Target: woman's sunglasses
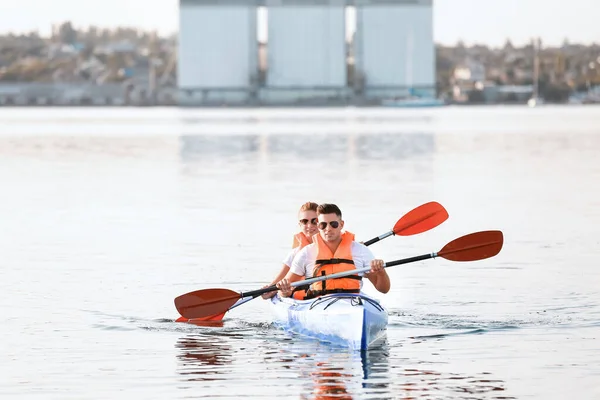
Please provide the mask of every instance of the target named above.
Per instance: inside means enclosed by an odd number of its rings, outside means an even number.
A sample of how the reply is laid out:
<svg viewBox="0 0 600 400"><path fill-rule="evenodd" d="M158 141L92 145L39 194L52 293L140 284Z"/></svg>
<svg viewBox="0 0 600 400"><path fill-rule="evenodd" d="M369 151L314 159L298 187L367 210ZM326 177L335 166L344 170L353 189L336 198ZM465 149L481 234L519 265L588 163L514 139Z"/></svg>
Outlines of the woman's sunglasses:
<svg viewBox="0 0 600 400"><path fill-rule="evenodd" d="M307 225L309 221L308 219L302 219L298 221L303 225ZM312 218L310 221L311 224L313 225L317 225L317 218Z"/></svg>
<svg viewBox="0 0 600 400"><path fill-rule="evenodd" d="M339 222L337 221L330 221L329 224L333 229L337 229L339 226ZM318 228L321 230L325 230L328 224L327 222L321 222L318 224Z"/></svg>

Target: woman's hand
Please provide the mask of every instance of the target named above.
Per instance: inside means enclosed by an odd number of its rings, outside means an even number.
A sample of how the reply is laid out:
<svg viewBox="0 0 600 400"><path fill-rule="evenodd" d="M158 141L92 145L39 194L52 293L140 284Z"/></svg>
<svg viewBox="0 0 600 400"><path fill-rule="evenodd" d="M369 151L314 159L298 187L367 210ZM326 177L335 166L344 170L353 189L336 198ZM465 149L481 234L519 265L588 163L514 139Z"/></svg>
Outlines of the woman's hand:
<svg viewBox="0 0 600 400"><path fill-rule="evenodd" d="M273 290L275 291L268 292L261 295L262 298L265 299L269 299L273 297L274 297L277 292L277 290ZM272 284L270 284L262 287L262 289L272 286Z"/></svg>

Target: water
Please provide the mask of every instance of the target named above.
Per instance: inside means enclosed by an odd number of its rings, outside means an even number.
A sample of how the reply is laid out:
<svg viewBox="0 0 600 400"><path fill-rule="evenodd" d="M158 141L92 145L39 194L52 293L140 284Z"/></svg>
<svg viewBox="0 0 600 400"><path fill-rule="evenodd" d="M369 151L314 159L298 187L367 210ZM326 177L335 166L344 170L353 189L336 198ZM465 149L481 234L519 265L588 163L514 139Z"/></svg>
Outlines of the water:
<svg viewBox="0 0 600 400"><path fill-rule="evenodd" d="M0 394L1 398L85 399L124 398L165 399L209 398L502 399L600 399L600 270L598 260L600 237L600 108L547 106L536 109L522 107L448 108L429 110L358 109L310 110L44 109L0 109L0 335ZM268 303L258 298L230 312L222 323L202 327L177 323L173 298L200 288L258 289L272 279L289 247L299 204L309 201L338 203L348 228L364 241L388 231L407 210L436 199L448 209L451 218L433 231L410 237L392 237L371 246L377 257L392 260L436 251L453 238L478 230L499 229L505 233L505 246L499 255L486 261L459 263L438 259L390 268L392 292L381 296L367 284L366 291L381 299L390 312L390 326L383 345L361 355L285 333L273 327Z"/></svg>

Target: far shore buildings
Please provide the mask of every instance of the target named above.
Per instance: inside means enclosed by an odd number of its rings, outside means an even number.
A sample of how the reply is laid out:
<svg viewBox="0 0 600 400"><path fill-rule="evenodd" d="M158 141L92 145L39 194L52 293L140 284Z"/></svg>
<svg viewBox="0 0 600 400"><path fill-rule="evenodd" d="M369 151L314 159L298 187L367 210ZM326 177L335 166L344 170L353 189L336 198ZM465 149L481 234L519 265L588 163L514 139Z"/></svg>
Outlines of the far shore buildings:
<svg viewBox="0 0 600 400"><path fill-rule="evenodd" d="M183 105L224 104L362 104L377 103L386 98L406 96L415 92L422 96L434 97L436 88L432 0L195 0L180 0L180 22L178 76L179 102ZM266 43L260 44L257 35L258 30L264 30L267 35Z"/></svg>

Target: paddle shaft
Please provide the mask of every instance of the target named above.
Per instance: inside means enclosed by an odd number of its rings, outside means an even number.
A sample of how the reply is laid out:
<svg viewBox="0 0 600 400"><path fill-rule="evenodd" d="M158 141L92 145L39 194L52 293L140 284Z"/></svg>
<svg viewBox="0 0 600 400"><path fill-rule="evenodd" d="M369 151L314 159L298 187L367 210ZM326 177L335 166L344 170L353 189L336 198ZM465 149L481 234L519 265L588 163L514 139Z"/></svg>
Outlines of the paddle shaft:
<svg viewBox="0 0 600 400"><path fill-rule="evenodd" d="M325 280L339 278L366 272L370 271L372 267L366 267L364 268L351 270L323 276L311 278L301 281L294 282L290 285L293 287L308 285ZM437 257L437 253L431 253L422 255L384 263L384 268L386 268L398 265L410 263ZM278 289L276 285L272 285L272 286L258 290L240 293L240 298L249 297L255 297L265 293L274 291Z"/></svg>
<svg viewBox="0 0 600 400"><path fill-rule="evenodd" d="M440 257L450 261L467 262L487 259L496 255L502 250L504 240L502 231L497 230L490 230L468 234L447 243L440 251L385 263L382 267L386 268L398 265ZM273 285L267 288L244 293L235 292L227 289L206 289L182 295L175 299L175 305L180 314L188 319L201 318L224 313L236 303L245 301L247 297L254 298L261 294L277 290L277 286ZM313 283L330 279L341 278L366 272L372 268L366 267L359 269L355 269L334 274L316 277L292 283L291 287L309 286Z"/></svg>
<svg viewBox="0 0 600 400"><path fill-rule="evenodd" d="M273 284L272 286L265 288L253 291L240 293L242 299L243 298L249 296L254 298L265 293L277 290L279 289ZM364 243L365 246L368 246L390 236L394 235L394 231L390 231L383 234ZM292 287L295 287L320 281L325 280L321 277L319 278L313 278L303 281L296 282L291 284ZM345 274L338 277L353 275L358 272L356 270L352 270L351 273L347 273L348 271L341 273L329 275L325 279L336 278L338 274ZM359 272L365 272L371 269L369 267L363 271L362 270L358 271ZM317 279L313 281L310 279Z"/></svg>
<svg viewBox="0 0 600 400"><path fill-rule="evenodd" d="M365 246L368 246L377 242L381 240L390 236L394 235L394 231L390 231L386 233L370 240L365 242L364 243Z"/></svg>
<svg viewBox="0 0 600 400"><path fill-rule="evenodd" d="M411 235L431 229L445 221L448 217L447 211L438 202L431 202L422 205L412 210L397 221L393 229L379 236L364 242L364 246L368 246L388 237L394 235L413 229L412 233L405 233ZM328 279L347 276L362 272L367 272L371 268L367 268L362 270L354 270L322 277L313 278L303 281L292 283L292 287L301 286ZM434 257L438 254L433 253L427 255L419 256L391 262L385 264L385 267L390 267L396 265L423 260ZM254 298L258 296L278 289L275 284L268 287L252 291L239 293L241 298L248 297ZM418 227L416 231L413 230Z"/></svg>
<svg viewBox="0 0 600 400"><path fill-rule="evenodd" d="M240 292L240 300L227 310L228 311L249 301L265 293L266 293L278 290L277 285L273 285L266 288L247 292ZM291 286L294 287L333 278L347 276L370 270L370 267L362 270L353 270L331 275L324 277L314 278L303 281L292 283ZM377 242L390 236L395 235L394 231L388 231L386 233L365 242L364 245L368 246ZM414 260L408 258L406 262L418 261L417 256ZM385 266L392 266L398 264L391 264Z"/></svg>
<svg viewBox="0 0 600 400"><path fill-rule="evenodd" d="M253 297L246 298L242 297L236 303L226 310L228 311L246 303L247 302L253 299Z"/></svg>
<svg viewBox="0 0 600 400"><path fill-rule="evenodd" d="M182 316L189 318L202 318L212 315L219 315L246 302L257 297L262 294L278 290L276 284L269 287L244 293L235 292L225 289L209 289L197 291L179 296L175 300L175 306ZM408 236L418 234L429 230L443 223L448 217L447 211L438 202L429 202L410 211L397 221L392 230L363 243L368 246L392 235ZM315 282L367 272L370 268L359 270L353 270L328 276L324 276L293 283L293 287L308 285ZM388 263L383 266L385 267L422 260L437 256L429 254ZM441 252L441 257L445 257Z"/></svg>

